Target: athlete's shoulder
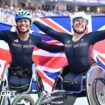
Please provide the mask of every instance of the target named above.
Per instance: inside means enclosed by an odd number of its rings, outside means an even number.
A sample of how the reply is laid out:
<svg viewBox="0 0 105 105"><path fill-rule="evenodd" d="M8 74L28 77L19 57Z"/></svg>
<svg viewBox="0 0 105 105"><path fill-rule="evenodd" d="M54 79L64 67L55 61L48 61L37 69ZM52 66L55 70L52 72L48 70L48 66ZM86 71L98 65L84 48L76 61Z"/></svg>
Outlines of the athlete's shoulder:
<svg viewBox="0 0 105 105"><path fill-rule="evenodd" d="M41 39L39 35L35 34L30 34L32 40L36 41L40 41Z"/></svg>
<svg viewBox="0 0 105 105"><path fill-rule="evenodd" d="M66 33L64 34L65 36L65 40L71 40L73 35L71 34Z"/></svg>
<svg viewBox="0 0 105 105"><path fill-rule="evenodd" d="M35 33L36 34L30 34L31 37L35 38L39 38L39 35Z"/></svg>
<svg viewBox="0 0 105 105"><path fill-rule="evenodd" d="M91 32L87 33L83 36L86 38L87 38L91 37L92 39L92 36L96 35L96 32Z"/></svg>

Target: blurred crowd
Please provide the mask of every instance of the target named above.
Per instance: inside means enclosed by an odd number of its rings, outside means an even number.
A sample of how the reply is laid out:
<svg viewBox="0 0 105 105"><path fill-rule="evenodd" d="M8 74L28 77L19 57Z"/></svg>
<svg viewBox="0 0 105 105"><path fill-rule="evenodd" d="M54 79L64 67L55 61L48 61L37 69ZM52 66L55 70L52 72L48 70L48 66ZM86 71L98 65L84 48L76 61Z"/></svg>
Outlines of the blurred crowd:
<svg viewBox="0 0 105 105"><path fill-rule="evenodd" d="M11 6L7 4L3 4L5 5L0 5L0 22L12 25L15 25L14 16L18 11L23 10L29 11L32 15L33 18L36 17L53 16L69 16L73 14L74 10L72 9L71 9L68 11L63 9L59 9L54 7L54 10L52 7L51 9L47 8L49 9L45 8L44 10L44 7L42 8L36 6L36 5L33 7L29 6L29 7L20 6L16 7L17 6ZM104 11L103 14L105 11L105 10L102 11ZM89 13L90 15L90 12ZM92 15L92 12L91 13Z"/></svg>
<svg viewBox="0 0 105 105"><path fill-rule="evenodd" d="M28 8L24 8L16 7L6 6L4 7L0 7L0 22L7 23L5 24L10 24L14 25L15 23L14 19L14 15L19 11L21 10L25 10L31 13L31 14L33 18L36 17L52 16L67 16L71 14L72 13L70 13L67 11L59 11L51 10L53 11L47 10L48 11L44 10L40 9L41 8L34 9L30 8L32 9Z"/></svg>

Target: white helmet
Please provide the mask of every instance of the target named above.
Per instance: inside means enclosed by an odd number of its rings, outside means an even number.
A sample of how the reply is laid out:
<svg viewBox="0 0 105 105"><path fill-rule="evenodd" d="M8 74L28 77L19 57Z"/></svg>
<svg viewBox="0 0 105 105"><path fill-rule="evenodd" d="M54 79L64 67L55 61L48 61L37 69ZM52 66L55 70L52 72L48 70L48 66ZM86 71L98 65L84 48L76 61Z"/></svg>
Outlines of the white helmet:
<svg viewBox="0 0 105 105"><path fill-rule="evenodd" d="M82 12L78 12L73 15L72 17L72 21L74 24L74 20L77 18L84 18L82 19L86 20L86 26L88 23L88 17L83 10Z"/></svg>

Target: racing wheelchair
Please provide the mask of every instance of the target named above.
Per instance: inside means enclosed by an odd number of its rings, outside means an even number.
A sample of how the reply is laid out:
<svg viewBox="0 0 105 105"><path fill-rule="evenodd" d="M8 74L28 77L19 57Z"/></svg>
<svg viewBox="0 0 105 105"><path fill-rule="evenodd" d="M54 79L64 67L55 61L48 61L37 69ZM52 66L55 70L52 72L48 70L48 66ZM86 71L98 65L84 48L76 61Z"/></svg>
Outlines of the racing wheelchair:
<svg viewBox="0 0 105 105"><path fill-rule="evenodd" d="M0 97L0 105L35 105L36 101L38 98L43 89L44 89L40 76L37 76L38 74L36 66L33 63L32 68L32 74L29 78L29 79L28 83L22 86L18 86L10 85L9 80L8 82L9 76L9 65L7 68L4 74L3 78L1 82L0 92L2 93Z"/></svg>
<svg viewBox="0 0 105 105"><path fill-rule="evenodd" d="M54 86L52 92L48 93L48 92L43 91L38 99L38 100L35 105L74 105L74 103L73 103L69 100L68 96L71 95L78 97L76 98L80 97L84 97L84 95L87 99L87 104L90 105L105 105L105 71L102 67L98 66L94 66L90 68L86 75L87 76L81 76L81 82L78 86L78 83L77 86L73 84L68 85L68 82L67 84L63 83L64 81L63 82L64 73L60 73L60 74L57 78ZM69 90L70 88L68 90L64 89L64 85L68 86L68 87L73 85L74 90ZM66 69L69 67L64 68ZM68 98L68 101L67 99Z"/></svg>
<svg viewBox="0 0 105 105"><path fill-rule="evenodd" d="M71 104L70 100L67 100L69 95L75 95L77 97L81 97L86 96L88 101L88 104L91 105L104 105L105 103L104 98L105 100L105 82L104 77L105 79L105 73L104 69L99 66L94 66L88 71L86 76L81 76L81 82L79 86L77 85L76 87L76 84L73 90L66 90L64 87L64 85L68 85L63 83L64 72L62 71L58 76L56 80L53 88L51 92L48 92L44 90L43 84L37 72L34 72L30 81L30 84L32 84L33 80L33 78L35 78L37 79L33 81L35 81L37 85L37 88L35 92L30 91L32 85L29 85L29 86L28 90L24 92L20 92L21 94L15 90L15 95L13 95L13 94L8 97L4 96L5 97L1 96L0 103L0 105L71 105L70 102ZM4 77L3 81L1 83L2 85L1 90L3 91L9 90L8 86L7 77L7 73ZM30 93L35 94L37 93L37 97L34 96L34 98L31 97ZM68 67L65 67L65 69L68 69ZM74 84L70 84L71 86ZM37 100L36 102L34 101ZM70 86L66 86L68 87Z"/></svg>

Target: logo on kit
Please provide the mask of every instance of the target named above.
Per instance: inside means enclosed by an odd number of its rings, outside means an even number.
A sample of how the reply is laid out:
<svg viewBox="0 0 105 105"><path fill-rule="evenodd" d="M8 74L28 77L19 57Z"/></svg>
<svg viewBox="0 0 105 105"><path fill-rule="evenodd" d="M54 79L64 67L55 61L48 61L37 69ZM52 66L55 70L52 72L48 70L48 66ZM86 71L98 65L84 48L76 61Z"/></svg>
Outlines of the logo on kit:
<svg viewBox="0 0 105 105"><path fill-rule="evenodd" d="M13 41L18 43L18 39L15 40Z"/></svg>

